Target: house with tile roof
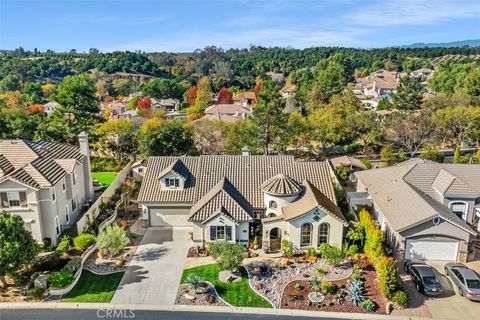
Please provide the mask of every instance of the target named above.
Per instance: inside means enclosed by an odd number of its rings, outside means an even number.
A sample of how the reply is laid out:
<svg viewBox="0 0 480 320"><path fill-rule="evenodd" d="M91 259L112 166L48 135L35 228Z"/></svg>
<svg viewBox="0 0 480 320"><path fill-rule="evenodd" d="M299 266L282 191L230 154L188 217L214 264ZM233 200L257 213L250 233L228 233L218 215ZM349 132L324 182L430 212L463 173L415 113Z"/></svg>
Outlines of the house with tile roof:
<svg viewBox="0 0 480 320"><path fill-rule="evenodd" d="M475 239L480 228L479 220L480 216L480 165L443 164L417 159L413 159L395 166L356 172L357 182L357 195L363 195L364 200L369 200L373 208L374 215L385 234L385 240L399 258L412 259L466 261L469 255L473 253L472 241ZM360 199L349 194L349 199Z"/></svg>
<svg viewBox="0 0 480 320"><path fill-rule="evenodd" d="M90 170L88 136L83 132L79 137L79 148L71 145L43 141L33 142L25 140L0 140L0 209L22 217L26 229L32 232L33 237L39 242L50 240L52 244L56 245L63 230L74 224L82 210L82 206L93 200L94 194Z"/></svg>
<svg viewBox="0 0 480 320"><path fill-rule="evenodd" d="M143 217L150 226L169 227L188 227L192 232L194 242L199 245L212 241L224 239L237 242L246 246L256 236L261 236L263 247L267 250L279 250L281 240L286 239L299 248L317 247L321 243L325 242L338 246L342 246L343 230L347 223L337 206L330 168L326 162L297 161L291 156L253 156L245 152L241 156L229 155L212 155L172 157L149 157L138 200L142 207Z"/></svg>
<svg viewBox="0 0 480 320"><path fill-rule="evenodd" d="M245 107L241 105L233 103L235 104L215 104L210 106L205 109L204 114L204 118L212 120L218 120L226 122L234 122L238 120L245 119L252 115L252 111L250 107Z"/></svg>

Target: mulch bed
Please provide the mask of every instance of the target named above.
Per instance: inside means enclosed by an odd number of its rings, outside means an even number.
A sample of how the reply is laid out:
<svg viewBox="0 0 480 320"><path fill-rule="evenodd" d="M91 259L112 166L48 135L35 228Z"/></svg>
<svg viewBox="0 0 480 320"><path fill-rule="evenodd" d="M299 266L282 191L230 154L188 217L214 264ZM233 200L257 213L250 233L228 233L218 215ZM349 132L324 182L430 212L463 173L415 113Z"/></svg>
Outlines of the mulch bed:
<svg viewBox="0 0 480 320"><path fill-rule="evenodd" d="M371 267L365 270L361 280L365 282L365 289L364 293L365 297L375 301L378 307L375 312L367 312L361 305L356 306L347 301L344 301L339 304L335 303L334 295L330 294L325 295L325 300L319 304L309 304L308 294L313 291L309 281L303 280L293 281L286 286L281 301L281 308L286 309L315 310L319 311L359 313L363 313L386 314L386 301L381 292L379 284L376 278L376 273ZM339 287L345 289L348 285L349 279L346 280L334 281ZM295 283L301 283L301 289L299 290L295 289Z"/></svg>

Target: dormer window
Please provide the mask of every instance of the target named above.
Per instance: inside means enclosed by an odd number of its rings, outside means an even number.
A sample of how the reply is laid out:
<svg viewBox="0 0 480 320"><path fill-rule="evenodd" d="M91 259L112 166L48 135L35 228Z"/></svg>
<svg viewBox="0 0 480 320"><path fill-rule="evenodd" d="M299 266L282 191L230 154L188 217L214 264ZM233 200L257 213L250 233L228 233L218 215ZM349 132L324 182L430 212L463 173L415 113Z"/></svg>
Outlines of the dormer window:
<svg viewBox="0 0 480 320"><path fill-rule="evenodd" d="M166 187L173 188L178 188L179 186L179 179L177 178L167 178L166 177L165 182Z"/></svg>

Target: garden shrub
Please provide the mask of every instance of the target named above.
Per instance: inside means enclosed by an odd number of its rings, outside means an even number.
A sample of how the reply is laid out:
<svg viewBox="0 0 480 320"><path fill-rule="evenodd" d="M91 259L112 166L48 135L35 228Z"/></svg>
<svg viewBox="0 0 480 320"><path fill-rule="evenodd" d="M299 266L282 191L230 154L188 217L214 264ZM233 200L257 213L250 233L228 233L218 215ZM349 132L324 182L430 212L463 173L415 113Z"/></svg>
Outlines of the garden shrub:
<svg viewBox="0 0 480 320"><path fill-rule="evenodd" d="M336 174L342 182L344 182L348 180L350 175L352 172L351 168L347 166L343 165L341 165L335 169L335 172Z"/></svg>
<svg viewBox="0 0 480 320"><path fill-rule="evenodd" d="M362 302L362 307L367 311L372 312L376 310L377 309L377 305L374 301L370 299L367 299Z"/></svg>
<svg viewBox="0 0 480 320"><path fill-rule="evenodd" d="M111 257L115 256L119 253L129 244L129 240L124 229L116 224L112 224L108 226L100 233L97 240L97 244L100 250L106 253Z"/></svg>
<svg viewBox="0 0 480 320"><path fill-rule="evenodd" d="M66 271L58 271L60 272L55 272L50 274L48 278L48 280L51 286L55 288L63 288L67 286L72 283L74 279L74 275L70 272Z"/></svg>
<svg viewBox="0 0 480 320"><path fill-rule="evenodd" d="M315 273L319 276L322 276L326 274L327 274L327 272L324 268L320 267L318 267L315 271L317 272Z"/></svg>
<svg viewBox="0 0 480 320"><path fill-rule="evenodd" d="M320 292L318 291L322 290L322 283L319 278L315 276L310 282L310 285L314 292Z"/></svg>
<svg viewBox="0 0 480 320"><path fill-rule="evenodd" d="M357 254L359 251L359 249L357 245L353 244L349 246L347 253L348 256L349 254L349 256Z"/></svg>
<svg viewBox="0 0 480 320"><path fill-rule="evenodd" d="M42 296L45 291L45 289L43 288L33 288L32 290L28 291L27 296L31 299L35 300L39 300Z"/></svg>
<svg viewBox="0 0 480 320"><path fill-rule="evenodd" d="M226 241L219 241L208 244L208 250L209 254L214 258L219 265L222 270L238 270L241 265L243 260L247 255L242 245L235 243L230 243Z"/></svg>
<svg viewBox="0 0 480 320"><path fill-rule="evenodd" d="M383 241L383 232L378 229L375 222L368 211L363 208L359 213L360 224L364 228L365 232L365 239L364 250L370 259L375 263L377 259L383 256L383 249L382 245Z"/></svg>
<svg viewBox="0 0 480 320"><path fill-rule="evenodd" d="M398 288L399 281L397 275L397 269L394 262L394 259L391 257L382 256L377 262L376 267L377 274L382 292L387 298L391 298L395 292Z"/></svg>
<svg viewBox="0 0 480 320"><path fill-rule="evenodd" d="M83 233L73 239L73 243L76 250L83 251L90 246L95 243L95 236L92 234L87 233Z"/></svg>
<svg viewBox="0 0 480 320"><path fill-rule="evenodd" d="M406 307L408 302L408 296L406 292L402 290L398 290L400 291L396 291L392 296L391 301L396 304L402 307Z"/></svg>
<svg viewBox="0 0 480 320"><path fill-rule="evenodd" d="M323 294L334 294L338 289L337 285L333 284L334 283L327 281L323 281L325 282L322 282L320 286L321 286L321 290Z"/></svg>
<svg viewBox="0 0 480 320"><path fill-rule="evenodd" d="M98 157L91 157L91 171L94 172L117 172L121 171L128 161L116 159L110 159Z"/></svg>
<svg viewBox="0 0 480 320"><path fill-rule="evenodd" d="M69 250L71 242L71 240L69 237L63 236L59 244L57 246L55 250L57 252L61 254L64 253Z"/></svg>
<svg viewBox="0 0 480 320"><path fill-rule="evenodd" d="M324 243L319 247L319 251L322 257L326 260L328 264L334 267L339 265L338 264L343 260L344 256L344 255L341 249L330 245L326 243Z"/></svg>
<svg viewBox="0 0 480 320"><path fill-rule="evenodd" d="M68 261L66 265L62 268L63 271L67 271L73 273L74 273L80 268L81 264L81 257L73 257L72 259Z"/></svg>
<svg viewBox="0 0 480 320"><path fill-rule="evenodd" d="M281 247L283 251L286 256L292 256L294 252L294 250L292 244L287 240L285 239L281 241Z"/></svg>

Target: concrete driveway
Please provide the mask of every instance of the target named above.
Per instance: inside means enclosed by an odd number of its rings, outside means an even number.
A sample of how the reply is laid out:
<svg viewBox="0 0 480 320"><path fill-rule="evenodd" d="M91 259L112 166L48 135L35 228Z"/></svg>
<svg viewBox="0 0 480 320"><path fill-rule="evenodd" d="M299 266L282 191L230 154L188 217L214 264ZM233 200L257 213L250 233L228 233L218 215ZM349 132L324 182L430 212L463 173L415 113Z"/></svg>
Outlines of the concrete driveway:
<svg viewBox="0 0 480 320"><path fill-rule="evenodd" d="M401 276L407 288L409 296L409 304L412 308L401 310L404 312L393 312L398 315L421 316L429 316L440 319L477 319L480 312L480 303L467 300L459 295L457 288L454 288L451 281L444 273L444 269L445 261L430 261L426 263L435 268L437 277L441 283L445 291L442 295L434 297L429 297L417 292L413 283L409 275L402 273ZM401 270L403 271L403 266Z"/></svg>
<svg viewBox="0 0 480 320"><path fill-rule="evenodd" d="M137 250L112 299L111 303L126 304L152 304L169 306L173 306L184 266L185 259L189 249L193 244L188 234L191 228L172 228L150 227L145 234L141 243Z"/></svg>

